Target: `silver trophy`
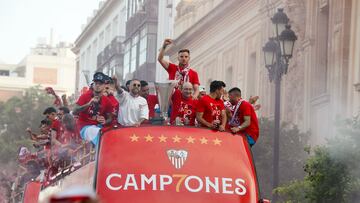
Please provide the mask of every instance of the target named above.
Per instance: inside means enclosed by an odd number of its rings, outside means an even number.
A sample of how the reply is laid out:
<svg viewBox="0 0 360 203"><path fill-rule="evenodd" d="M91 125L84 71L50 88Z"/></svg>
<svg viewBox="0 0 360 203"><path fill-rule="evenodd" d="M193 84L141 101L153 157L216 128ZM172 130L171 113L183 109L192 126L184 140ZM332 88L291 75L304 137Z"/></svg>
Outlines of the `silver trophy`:
<svg viewBox="0 0 360 203"><path fill-rule="evenodd" d="M165 124L169 124L168 118L168 114L169 104L170 98L173 92L174 88L178 81L174 80L168 80L170 81L162 82L155 82L155 87L159 103L160 109L160 118L153 118L152 121L153 124Z"/></svg>

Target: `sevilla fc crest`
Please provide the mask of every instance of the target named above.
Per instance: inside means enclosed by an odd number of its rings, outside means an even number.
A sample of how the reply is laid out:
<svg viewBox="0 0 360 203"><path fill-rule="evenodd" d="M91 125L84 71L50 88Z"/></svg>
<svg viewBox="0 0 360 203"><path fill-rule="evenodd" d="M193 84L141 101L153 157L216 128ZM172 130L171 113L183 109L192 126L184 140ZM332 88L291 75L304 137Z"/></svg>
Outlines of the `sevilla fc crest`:
<svg viewBox="0 0 360 203"><path fill-rule="evenodd" d="M170 161L175 168L178 169L182 168L187 158L188 154L188 152L184 150L179 150L169 149L171 150L167 150L167 154Z"/></svg>

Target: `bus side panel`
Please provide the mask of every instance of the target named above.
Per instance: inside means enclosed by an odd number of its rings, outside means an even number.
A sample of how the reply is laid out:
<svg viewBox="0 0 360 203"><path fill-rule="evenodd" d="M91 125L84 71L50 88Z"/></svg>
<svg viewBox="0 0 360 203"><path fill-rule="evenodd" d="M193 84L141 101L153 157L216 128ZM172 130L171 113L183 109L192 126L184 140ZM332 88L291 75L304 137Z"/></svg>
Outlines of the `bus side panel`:
<svg viewBox="0 0 360 203"><path fill-rule="evenodd" d="M96 185L96 190L103 203L118 202L172 202L176 202L236 203L240 202L253 203L258 202L258 190L256 177L247 141L241 136L234 136L230 133L213 131L206 129L163 126L151 126L135 128L125 128L107 132L102 136L98 154Z"/></svg>

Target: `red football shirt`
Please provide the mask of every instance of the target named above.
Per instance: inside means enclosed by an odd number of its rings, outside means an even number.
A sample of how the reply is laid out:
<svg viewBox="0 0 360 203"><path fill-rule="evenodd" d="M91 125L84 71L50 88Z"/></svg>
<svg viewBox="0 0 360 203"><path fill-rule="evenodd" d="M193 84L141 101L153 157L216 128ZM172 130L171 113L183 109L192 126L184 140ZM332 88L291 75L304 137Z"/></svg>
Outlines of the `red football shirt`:
<svg viewBox="0 0 360 203"><path fill-rule="evenodd" d="M98 123L96 120L96 116L104 116L106 119L106 114L108 113L112 113L113 108L110 101L107 97L103 96L101 96L100 103L98 110L96 111L95 105L91 105L85 110L79 113L79 116L77 121L78 129L81 130L83 126L90 125L97 125ZM91 100L93 96L92 91L89 91L84 94L80 96L80 97L76 103L77 105L81 106L87 103Z"/></svg>
<svg viewBox="0 0 360 203"><path fill-rule="evenodd" d="M148 95L148 97L146 99L148 104L149 112L149 119L154 117L155 115L155 109L154 111L155 105L159 103L158 100L158 99L156 95Z"/></svg>
<svg viewBox="0 0 360 203"><path fill-rule="evenodd" d="M190 69L188 73L189 78L189 82L193 84L193 85L198 84L196 85L200 85L199 78L197 72L192 69ZM169 80L173 80L177 79L175 77L178 67L178 65L170 63L169 64L167 71L169 76Z"/></svg>
<svg viewBox="0 0 360 203"><path fill-rule="evenodd" d="M108 97L107 97L109 100L112 106L113 121L114 119L116 122L117 118L119 109L119 103L116 98L112 95L108 95Z"/></svg>
<svg viewBox="0 0 360 203"><path fill-rule="evenodd" d="M183 98L181 91L177 89L178 90L175 90L172 96L172 109L170 119L170 123L174 123L176 117L180 117L181 121L184 123L186 119L189 120L189 124L187 125L194 126L195 124L196 112L197 100L193 100L192 97L188 98L189 99Z"/></svg>
<svg viewBox="0 0 360 203"><path fill-rule="evenodd" d="M215 120L219 120L220 121L222 120L221 111L225 109L223 101L220 99L214 99L209 96L210 95L204 95L199 101L197 107L197 112L202 112L203 114L203 120L204 118L207 122L211 123Z"/></svg>
<svg viewBox="0 0 360 203"><path fill-rule="evenodd" d="M56 120L51 120L51 130L52 128L55 132L56 130L56 139L61 142L61 136L64 130L63 131L63 127L60 121L55 119Z"/></svg>
<svg viewBox="0 0 360 203"><path fill-rule="evenodd" d="M242 102L237 113L238 114L238 118L241 125L244 121L244 116L250 116L250 126L249 126L240 132L243 133L245 133L252 137L256 142L259 136L259 128L257 116L253 107L250 103L246 101L242 101Z"/></svg>

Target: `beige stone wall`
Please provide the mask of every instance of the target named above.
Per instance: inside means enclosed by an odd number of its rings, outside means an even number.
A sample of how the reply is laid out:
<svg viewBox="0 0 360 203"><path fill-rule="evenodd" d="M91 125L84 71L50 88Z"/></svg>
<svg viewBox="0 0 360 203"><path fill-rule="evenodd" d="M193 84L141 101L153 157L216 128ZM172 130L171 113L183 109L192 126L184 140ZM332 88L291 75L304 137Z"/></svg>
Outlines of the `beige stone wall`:
<svg viewBox="0 0 360 203"><path fill-rule="evenodd" d="M237 1L224 1L204 17L186 28L180 26L176 28L181 35L175 39L175 46L168 50L172 60L176 62L176 51L180 48L189 48L191 52L191 64L198 72L202 83L208 87L211 80L217 79L226 81L228 87L236 86L243 90L245 99L252 95L260 95L262 108L259 112L259 116L273 117L274 108L274 86L269 82L267 72L264 66L262 49L268 38L272 36L272 25L270 19L278 7L283 7L290 20L292 27L298 37L287 75L283 76L281 91L281 120L297 124L302 131L309 131L313 134L311 142L317 144L324 142L325 138L333 135L335 131L335 121L339 118L347 118L359 111L360 103L360 7L360 2L356 0L263 0L259 1L245 0Z"/></svg>
<svg viewBox="0 0 360 203"><path fill-rule="evenodd" d="M57 80L58 76L57 73L57 69L47 68L34 67L33 82L33 83L38 84L46 84L55 85L57 84Z"/></svg>
<svg viewBox="0 0 360 203"><path fill-rule="evenodd" d="M351 23L350 35L349 62L349 67L348 98L348 106L350 107L347 112L348 115L354 115L359 114L360 110L360 1L356 0L352 0Z"/></svg>
<svg viewBox="0 0 360 203"><path fill-rule="evenodd" d="M283 108L283 120L294 122L301 126L303 130L309 130L313 134L312 139L312 143L322 143L326 137L334 135L336 119L349 117L348 111L351 107L347 105L348 89L349 56L351 9L351 1L345 0L306 0L302 1L288 0L285 3L285 10L292 22L294 31L298 34L299 38L290 69L292 71L284 78L283 87Z"/></svg>

